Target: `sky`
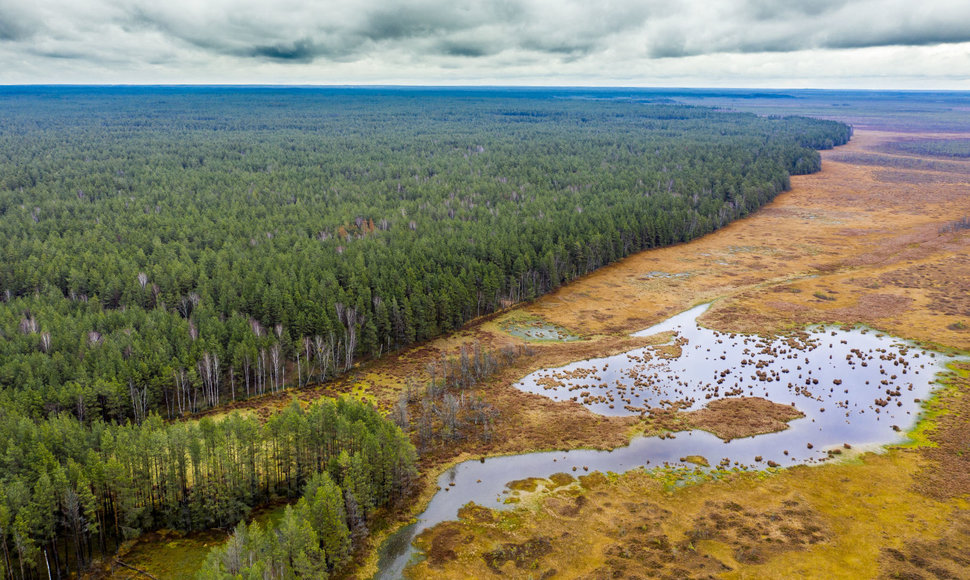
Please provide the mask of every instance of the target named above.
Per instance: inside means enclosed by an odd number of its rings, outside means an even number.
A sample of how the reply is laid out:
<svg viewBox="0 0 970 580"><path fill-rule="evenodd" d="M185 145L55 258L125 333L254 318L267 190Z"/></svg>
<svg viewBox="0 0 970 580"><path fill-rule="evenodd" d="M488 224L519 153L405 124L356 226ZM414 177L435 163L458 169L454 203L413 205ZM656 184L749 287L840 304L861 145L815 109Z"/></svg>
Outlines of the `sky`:
<svg viewBox="0 0 970 580"><path fill-rule="evenodd" d="M0 84L353 84L837 88L902 89L970 89L970 0L477 0L0 0Z"/></svg>

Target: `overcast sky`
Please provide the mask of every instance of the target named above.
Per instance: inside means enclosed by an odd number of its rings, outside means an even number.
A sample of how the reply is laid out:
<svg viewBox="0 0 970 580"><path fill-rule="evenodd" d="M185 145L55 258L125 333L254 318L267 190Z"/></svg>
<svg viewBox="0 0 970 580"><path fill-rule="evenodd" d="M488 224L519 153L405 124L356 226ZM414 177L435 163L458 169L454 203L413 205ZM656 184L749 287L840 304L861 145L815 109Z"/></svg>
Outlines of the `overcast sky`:
<svg viewBox="0 0 970 580"><path fill-rule="evenodd" d="M970 0L477 0L45 0L0 0L0 84L71 83L438 84L571 85L970 89Z"/></svg>

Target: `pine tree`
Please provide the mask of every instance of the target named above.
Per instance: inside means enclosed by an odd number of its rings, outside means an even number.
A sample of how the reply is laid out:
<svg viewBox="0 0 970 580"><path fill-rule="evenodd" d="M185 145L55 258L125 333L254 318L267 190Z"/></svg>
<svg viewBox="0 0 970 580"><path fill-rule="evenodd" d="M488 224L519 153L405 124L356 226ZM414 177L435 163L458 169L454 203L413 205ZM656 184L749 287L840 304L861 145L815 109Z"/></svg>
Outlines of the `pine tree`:
<svg viewBox="0 0 970 580"><path fill-rule="evenodd" d="M307 486L304 497L307 502L307 511L311 524L321 541L321 546L325 554L328 565L331 570L344 563L350 552L350 532L347 526L347 516L340 488L333 481L327 473L323 472L311 479Z"/></svg>

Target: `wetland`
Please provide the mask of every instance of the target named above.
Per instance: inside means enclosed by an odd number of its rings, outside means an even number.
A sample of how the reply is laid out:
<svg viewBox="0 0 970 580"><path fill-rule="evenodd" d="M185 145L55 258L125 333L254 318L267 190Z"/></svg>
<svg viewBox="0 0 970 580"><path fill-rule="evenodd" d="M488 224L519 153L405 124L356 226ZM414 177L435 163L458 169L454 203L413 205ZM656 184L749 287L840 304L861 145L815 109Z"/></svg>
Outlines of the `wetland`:
<svg viewBox="0 0 970 580"><path fill-rule="evenodd" d="M532 491L542 482L572 483L576 474L623 472L638 468L688 468L694 465L712 469L754 470L820 462L846 453L880 449L883 445L901 442L918 417L921 401L927 398L946 364L959 360L868 329L818 326L783 336L766 337L713 331L696 322L711 304L702 304L634 335L645 336L669 335L670 342L531 373L513 386L560 401L578 401L592 412L607 415L644 415L652 412L687 411L688 418L696 412L713 433L698 429L633 438L628 446L606 450L587 449L541 452L470 460L451 467L438 477L437 492L417 521L394 534L381 549L378 578L399 578L408 562L419 556L411 541L436 524L455 519L466 504L502 509L520 503L515 494L522 486ZM776 412L775 405L790 412L765 427L764 417ZM744 408L754 410L746 418Z"/></svg>

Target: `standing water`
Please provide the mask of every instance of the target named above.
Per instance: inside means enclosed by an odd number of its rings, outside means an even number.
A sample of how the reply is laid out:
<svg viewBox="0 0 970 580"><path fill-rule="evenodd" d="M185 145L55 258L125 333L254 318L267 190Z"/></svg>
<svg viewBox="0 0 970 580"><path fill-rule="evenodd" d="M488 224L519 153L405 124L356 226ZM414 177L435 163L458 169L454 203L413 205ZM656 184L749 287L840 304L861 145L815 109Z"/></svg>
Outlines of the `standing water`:
<svg viewBox="0 0 970 580"><path fill-rule="evenodd" d="M934 378L954 358L935 353L872 330L817 327L787 336L770 338L714 331L700 327L695 321L710 305L705 303L634 335L643 337L669 331L673 337L667 345L642 348L614 356L582 361L529 374L514 386L558 401L573 400L603 415L641 414L653 407L696 409L713 400L739 396L760 397L777 403L793 405L806 416L791 422L784 431L725 441L700 430L682 432L668 438L636 437L628 446L610 451L580 450L523 454L463 462L438 477L439 491L415 523L399 530L381 548L377 578L399 578L415 551L410 543L420 532L443 521L456 519L459 508L470 502L501 509L507 482L531 477L546 478L556 473L621 472L643 466L684 465L680 458L693 456L750 467L818 462L828 457L827 450L848 444L855 448L872 449L903 440L902 433L916 422L920 400L929 396Z"/></svg>

